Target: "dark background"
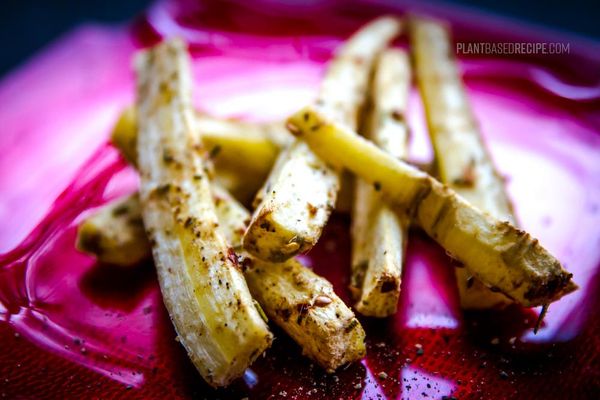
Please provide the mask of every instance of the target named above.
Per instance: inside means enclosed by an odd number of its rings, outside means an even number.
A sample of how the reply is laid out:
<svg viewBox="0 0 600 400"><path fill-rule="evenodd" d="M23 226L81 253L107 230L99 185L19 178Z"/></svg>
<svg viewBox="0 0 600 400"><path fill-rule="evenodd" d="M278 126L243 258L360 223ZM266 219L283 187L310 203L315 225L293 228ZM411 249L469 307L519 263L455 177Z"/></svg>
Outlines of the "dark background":
<svg viewBox="0 0 600 400"><path fill-rule="evenodd" d="M1 0L0 11L0 42L2 46L0 61L0 78L54 39L79 24L89 22L116 24L125 22L147 7L153 1L149 0ZM452 3L489 12L572 33L597 40L600 40L600 23L598 19L600 8L600 1L589 1L575 0L565 1L551 0L547 1L491 0L446 0Z"/></svg>

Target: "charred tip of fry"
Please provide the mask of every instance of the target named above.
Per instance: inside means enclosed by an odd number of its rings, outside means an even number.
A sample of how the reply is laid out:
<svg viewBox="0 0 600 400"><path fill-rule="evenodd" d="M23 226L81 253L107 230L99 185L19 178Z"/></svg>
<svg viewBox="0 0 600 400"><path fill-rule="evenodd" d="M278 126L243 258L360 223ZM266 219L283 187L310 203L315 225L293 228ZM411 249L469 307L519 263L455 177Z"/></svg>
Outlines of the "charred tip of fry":
<svg viewBox="0 0 600 400"><path fill-rule="evenodd" d="M556 300L564 295L570 293L578 288L576 284L572 280L573 273L562 273L553 276L548 280L537 284L529 289L524 295L524 297L532 302L532 304L539 305L543 305L541 299L548 298L552 298L552 301Z"/></svg>
<svg viewBox="0 0 600 400"><path fill-rule="evenodd" d="M399 287L399 281L395 279L388 278L382 281L381 283L380 290L381 293L387 293L391 292L395 290Z"/></svg>
<svg viewBox="0 0 600 400"><path fill-rule="evenodd" d="M571 293L579 289L579 287L576 283L571 280L570 279L564 290L565 295L566 294ZM572 277L572 274L569 275Z"/></svg>

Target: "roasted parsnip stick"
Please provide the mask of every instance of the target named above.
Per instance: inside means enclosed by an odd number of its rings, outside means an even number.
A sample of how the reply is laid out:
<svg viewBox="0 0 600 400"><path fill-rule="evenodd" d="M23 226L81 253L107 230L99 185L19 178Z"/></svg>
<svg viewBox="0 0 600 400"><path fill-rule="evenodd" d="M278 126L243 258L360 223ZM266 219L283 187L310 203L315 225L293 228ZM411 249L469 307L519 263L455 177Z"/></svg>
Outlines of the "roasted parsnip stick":
<svg viewBox="0 0 600 400"><path fill-rule="evenodd" d="M122 266L131 266L136 264L150 256L150 246L144 230L138 196L137 193L101 207L95 214L86 218L78 227L76 247L81 251L95 255L100 262Z"/></svg>
<svg viewBox="0 0 600 400"><path fill-rule="evenodd" d="M255 256L270 262L281 262L309 249L317 242L335 204L340 181L339 174L313 154L303 141L295 141L288 150L280 155L265 184L255 199L256 207L249 227L243 239L243 247ZM368 78L372 63L379 52L398 34L400 27L399 21L390 17L382 17L368 24L356 33L340 48L326 73L317 102L322 103L335 118L355 129L358 123L358 114L365 100Z"/></svg>
<svg viewBox="0 0 600 400"><path fill-rule="evenodd" d="M365 354L365 332L353 313L334 292L331 283L316 274L293 259L280 263L270 263L254 258L250 258L249 267L244 274L251 291L260 304L264 304L264 309L268 316L302 347L304 354L315 361L327 371L332 372L342 365L361 359Z"/></svg>
<svg viewBox="0 0 600 400"><path fill-rule="evenodd" d="M493 289L499 291L525 306L538 306L554 301L578 288L571 279L572 275L562 268L560 262L527 233L516 228L508 222L502 222L474 207L454 191L426 174L388 154L343 125L328 119L325 114L313 106L309 106L290 117L287 124L290 131L307 142L316 154L338 168L344 167L371 183L390 203L411 215L419 226L468 269L471 274Z"/></svg>
<svg viewBox="0 0 600 400"><path fill-rule="evenodd" d="M355 183L354 207L352 217L352 272L350 288L356 300L355 309L363 315L378 317L386 317L396 312L400 289L401 273L405 250L408 224L407 216L397 213L381 200L379 195L370 183L357 179ZM411 79L409 61L406 53L398 49L389 49L382 54L375 68L371 91L371 101L372 107L365 136L374 141L381 149L398 158L405 158L407 154L408 130L404 117L406 109Z"/></svg>
<svg viewBox="0 0 600 400"><path fill-rule="evenodd" d="M309 250L315 243L332 210L339 184L338 176L327 167L322 165L318 157L313 154L305 143L296 141L280 155L264 186L258 193L254 201L255 210L243 240L244 249L257 257L274 262L281 262L301 252ZM298 206L302 200L303 208Z"/></svg>
<svg viewBox="0 0 600 400"><path fill-rule="evenodd" d="M144 225L149 236L163 298L181 342L186 349L190 358L205 380L213 386L224 386L241 375L257 356L270 346L273 337L250 294L234 253L216 227L218 224L209 181L201 157L196 153L204 151L194 132L194 118L191 100L191 75L188 55L184 44L178 40L170 40L140 54L136 60L137 82L137 102L139 134L137 142L138 164L141 178L140 195Z"/></svg>
<svg viewBox="0 0 600 400"><path fill-rule="evenodd" d="M195 132L202 136L202 141L210 156L215 167L216 181L243 202L249 203L264 182L275 161L281 149L289 145L293 138L285 129L281 122L265 123L253 123L230 119L223 119L212 117L202 113L196 113ZM137 161L136 143L137 139L136 110L134 106L129 106L122 112L112 132L111 140L129 162L135 165Z"/></svg>
<svg viewBox="0 0 600 400"><path fill-rule="evenodd" d="M213 162L220 162L246 168L263 173L271 169L277 156L281 149L291 144L293 138L284 128L282 122L257 123L247 122L235 119L226 119L214 117L200 112L196 112L195 130L202 139L203 144L211 154ZM137 131L136 111L134 106L128 106L122 112L111 134L111 141L129 162L135 165L137 161Z"/></svg>
<svg viewBox="0 0 600 400"><path fill-rule="evenodd" d="M503 179L497 171L483 141L468 101L466 93L455 58L449 31L444 25L433 21L413 17L410 24L410 35L417 79L427 118L429 131L435 154L440 180L445 183L473 205L499 219L515 224L515 220L510 202L504 188ZM456 268L456 276L462 307L466 309L481 309L502 306L510 303L509 299L501 293L493 292L463 268Z"/></svg>

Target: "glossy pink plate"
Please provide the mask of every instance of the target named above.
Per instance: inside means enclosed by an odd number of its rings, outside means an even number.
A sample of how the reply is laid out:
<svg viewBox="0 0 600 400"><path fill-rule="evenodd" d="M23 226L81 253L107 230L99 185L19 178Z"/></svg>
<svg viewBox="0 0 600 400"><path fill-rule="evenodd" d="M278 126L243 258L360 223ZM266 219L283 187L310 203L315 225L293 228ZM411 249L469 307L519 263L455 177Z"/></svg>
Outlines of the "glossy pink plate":
<svg viewBox="0 0 600 400"><path fill-rule="evenodd" d="M0 345L0 395L9 398L45 399L56 398L212 398L385 399L408 398L571 399L600 398L599 268L600 264L600 45L519 26L510 21L441 6L412 5L388 1L362 2L324 1L299 2L187 1L159 2L128 27L111 28L87 26L70 33L0 82ZM411 232L398 315L384 320L362 319L368 338L368 355L363 361L329 376L302 356L298 347L275 327L276 343L230 389L214 391L204 384L178 343L163 306L152 263L126 271L95 263L95 259L74 250L76 224L95 207L135 189L138 178L106 140L120 109L133 100L133 77L129 64L134 51L165 36L180 35L188 41L194 56L196 106L216 115L261 120L281 119L313 99L332 49L363 23L383 13L402 13L408 10L449 19L458 42L568 42L569 55L477 55L461 59L470 98L495 161L504 174L522 226L541 240L573 273L580 290L553 304L538 335L531 333L538 312L512 307L501 312L462 313L458 307L452 267L446 254L419 231ZM334 283L339 294L346 299L349 263L348 216L335 214L317 247L305 258L312 267ZM431 158L420 100L413 92L409 121L413 131L412 158L423 161Z"/></svg>

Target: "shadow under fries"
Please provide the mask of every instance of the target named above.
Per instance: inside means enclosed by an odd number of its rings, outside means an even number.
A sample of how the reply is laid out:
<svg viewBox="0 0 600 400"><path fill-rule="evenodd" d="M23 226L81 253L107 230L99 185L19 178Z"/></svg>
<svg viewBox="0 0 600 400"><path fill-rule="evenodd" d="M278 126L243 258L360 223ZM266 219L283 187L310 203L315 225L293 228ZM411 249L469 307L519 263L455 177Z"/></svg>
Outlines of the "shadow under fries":
<svg viewBox="0 0 600 400"><path fill-rule="evenodd" d="M116 309L127 312L137 308L139 302L145 298L148 291L154 289L156 280L156 275L154 267L151 260L146 260L137 265L126 268L109 264L104 264L99 262L95 264L86 272L81 277L79 283L79 287L83 295L101 308L107 308Z"/></svg>

